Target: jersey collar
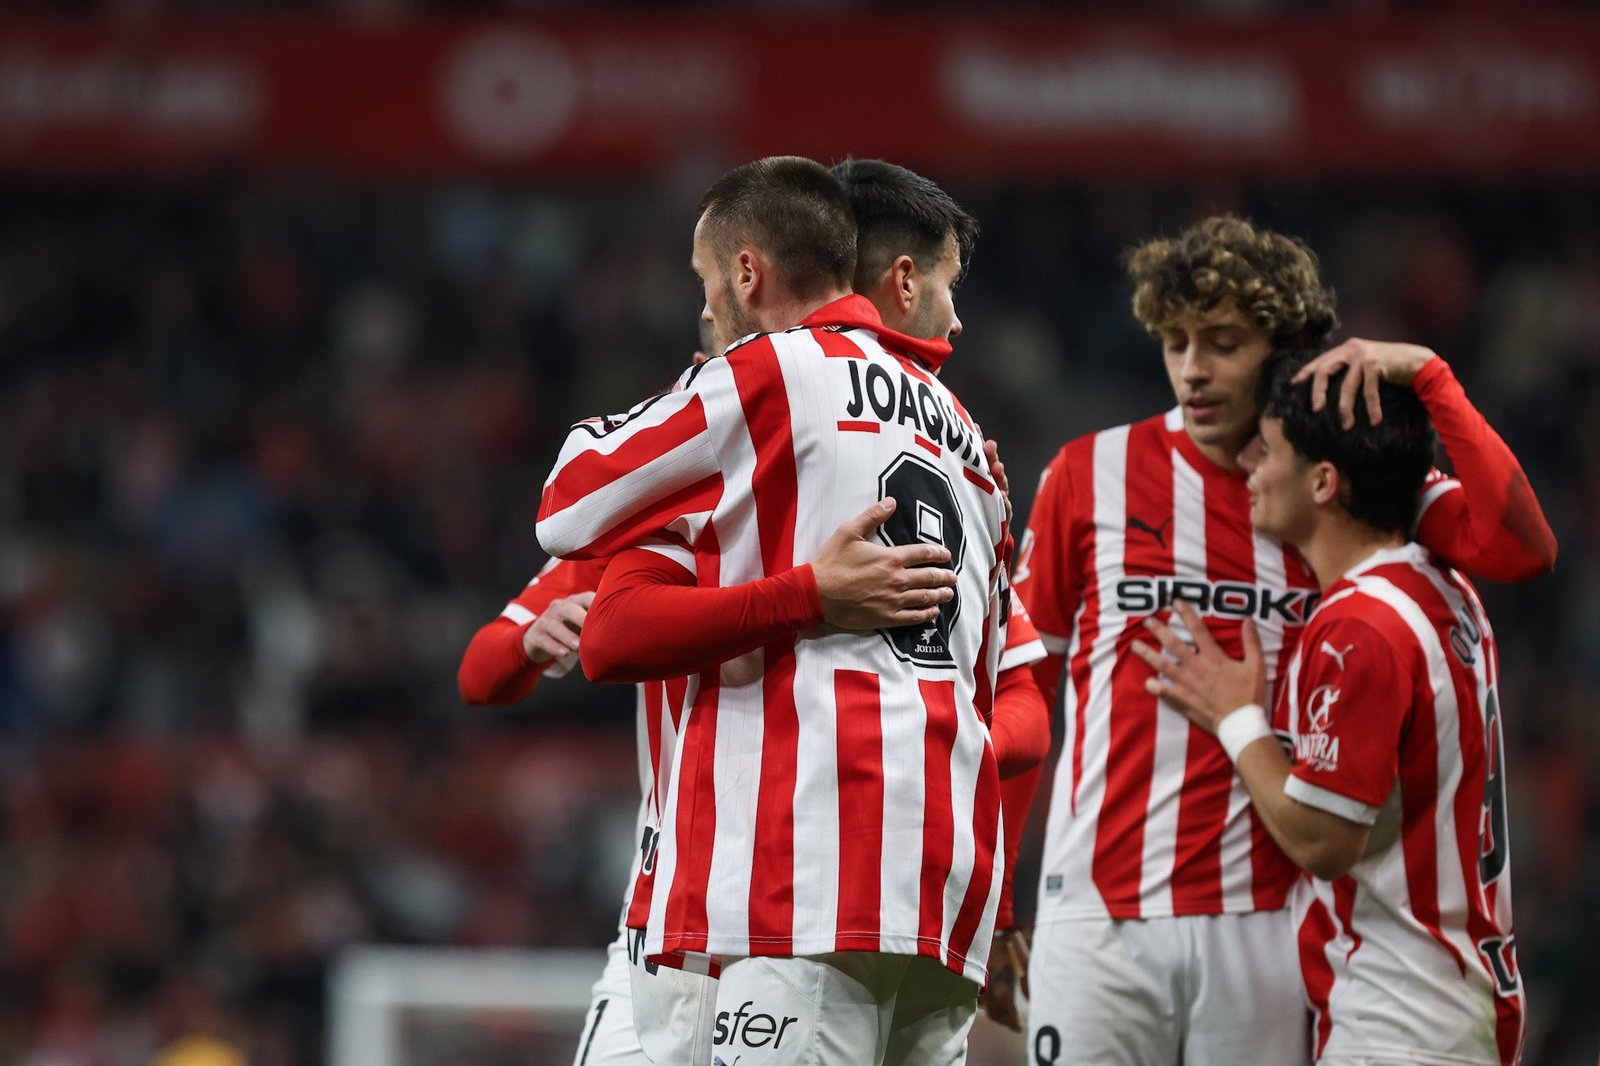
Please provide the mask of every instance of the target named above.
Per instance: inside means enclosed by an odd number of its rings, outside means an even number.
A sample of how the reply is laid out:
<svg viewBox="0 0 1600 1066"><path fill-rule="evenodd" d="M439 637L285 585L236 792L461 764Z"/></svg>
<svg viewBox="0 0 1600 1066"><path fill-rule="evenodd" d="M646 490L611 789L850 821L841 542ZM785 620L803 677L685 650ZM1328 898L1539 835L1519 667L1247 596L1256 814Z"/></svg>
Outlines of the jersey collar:
<svg viewBox="0 0 1600 1066"><path fill-rule="evenodd" d="M948 341L916 338L890 330L884 326L876 308L867 298L853 293L822 306L801 321L800 326L811 328L825 328L830 327L866 329L876 334L884 346L914 358L936 372L952 354L952 348Z"/></svg>

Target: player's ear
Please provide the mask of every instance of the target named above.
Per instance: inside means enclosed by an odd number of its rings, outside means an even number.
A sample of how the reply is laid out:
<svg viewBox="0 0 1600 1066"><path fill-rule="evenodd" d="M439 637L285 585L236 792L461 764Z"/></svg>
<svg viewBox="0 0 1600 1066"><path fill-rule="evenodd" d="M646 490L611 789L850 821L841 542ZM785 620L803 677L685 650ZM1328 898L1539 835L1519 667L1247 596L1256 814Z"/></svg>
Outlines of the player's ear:
<svg viewBox="0 0 1600 1066"><path fill-rule="evenodd" d="M922 280L912 256L900 255L893 260L889 272L889 278L892 296L902 313L908 313L915 304Z"/></svg>
<svg viewBox="0 0 1600 1066"><path fill-rule="evenodd" d="M735 292L739 295L741 302L748 304L756 299L764 282L766 281L767 265L759 253L754 248L746 247L739 250L733 260L731 275Z"/></svg>
<svg viewBox="0 0 1600 1066"><path fill-rule="evenodd" d="M1309 473L1313 499L1319 506L1335 502L1339 499L1342 480L1338 469L1332 462L1324 460L1313 465Z"/></svg>

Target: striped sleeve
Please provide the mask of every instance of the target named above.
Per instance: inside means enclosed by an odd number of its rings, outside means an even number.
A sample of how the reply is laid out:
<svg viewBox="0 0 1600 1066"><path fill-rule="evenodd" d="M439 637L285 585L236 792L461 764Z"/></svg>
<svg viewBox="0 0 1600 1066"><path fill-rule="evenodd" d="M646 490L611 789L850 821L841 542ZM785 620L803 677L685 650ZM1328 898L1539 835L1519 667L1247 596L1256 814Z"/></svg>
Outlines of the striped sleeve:
<svg viewBox="0 0 1600 1066"><path fill-rule="evenodd" d="M573 426L544 488L536 529L541 544L551 555L566 558L599 558L652 538L683 546L691 545L720 497L723 485L712 426L719 411L738 410L737 395L725 361L718 359L689 370L674 391L650 399L622 415L587 420Z"/></svg>
<svg viewBox="0 0 1600 1066"><path fill-rule="evenodd" d="M1056 456L1042 474L1012 577L1014 589L1027 604L1032 622L1048 651L1057 654L1064 652L1073 629L1073 618L1082 594L1081 580L1071 558L1073 489L1068 456L1071 443Z"/></svg>

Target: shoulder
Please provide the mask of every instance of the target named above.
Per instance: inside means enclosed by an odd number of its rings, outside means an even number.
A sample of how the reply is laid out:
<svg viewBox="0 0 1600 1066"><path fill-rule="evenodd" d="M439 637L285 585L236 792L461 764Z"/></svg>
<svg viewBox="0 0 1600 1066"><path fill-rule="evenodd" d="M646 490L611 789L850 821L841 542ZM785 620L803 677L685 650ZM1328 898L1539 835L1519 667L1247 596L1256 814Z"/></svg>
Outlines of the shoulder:
<svg viewBox="0 0 1600 1066"><path fill-rule="evenodd" d="M1332 592L1316 609L1302 636L1302 646L1309 655L1319 655L1329 648L1339 649L1354 645L1359 649L1358 659L1369 664L1375 659L1403 661L1415 655L1416 641L1413 630L1402 614L1403 606L1392 597L1378 594L1370 585L1350 584Z"/></svg>

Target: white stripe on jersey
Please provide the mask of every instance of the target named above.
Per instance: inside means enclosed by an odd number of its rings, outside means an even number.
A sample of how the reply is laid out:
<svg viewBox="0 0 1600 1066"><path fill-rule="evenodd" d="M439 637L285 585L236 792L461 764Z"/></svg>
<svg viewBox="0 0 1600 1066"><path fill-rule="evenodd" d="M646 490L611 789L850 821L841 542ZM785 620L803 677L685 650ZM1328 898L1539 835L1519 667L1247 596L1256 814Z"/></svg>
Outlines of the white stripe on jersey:
<svg viewBox="0 0 1600 1066"><path fill-rule="evenodd" d="M808 719L808 728L801 728L798 735L797 765L810 767L797 781L797 787L806 790L794 798L794 897L807 903L794 910L794 935L796 939L820 939L833 936L837 928L840 861L840 829L838 747L838 708L832 699L808 702L797 710ZM796 664L796 692L832 692L834 688L834 665L817 657Z"/></svg>
<svg viewBox="0 0 1600 1066"><path fill-rule="evenodd" d="M1062 679L1067 736L1056 774L1054 795L1070 802L1051 801L1043 867L1050 870L1063 869L1066 884L1093 885L1094 837L1106 788L1110 730L1109 715L1084 715L1085 736L1077 738L1079 695L1070 674ZM1095 568L1102 573L1115 573L1121 568L1126 538L1125 478L1130 427L1122 426L1097 434L1094 443ZM1113 651L1122 628L1111 598L1101 594L1098 631L1089 654L1091 666L1084 701L1091 707L1109 703L1115 659ZM1075 623L1067 658L1068 666L1081 654L1082 626ZM1081 743L1081 779L1073 781L1073 751ZM1077 617L1080 623L1086 605L1080 605Z"/></svg>
<svg viewBox="0 0 1600 1066"><path fill-rule="evenodd" d="M1144 851L1141 869L1140 906L1143 913L1169 913L1172 906L1171 874L1176 860L1179 819L1191 729L1187 717L1162 699L1156 707L1154 759L1144 825ZM1171 528L1174 573L1207 574L1207 549L1205 539L1205 492L1203 479L1181 455L1174 453L1172 467L1173 517ZM1172 615L1171 622L1180 639L1192 640L1180 617ZM1161 768L1176 768L1178 772L1163 772Z"/></svg>
<svg viewBox="0 0 1600 1066"><path fill-rule="evenodd" d="M885 929L918 929L921 866L925 841L924 810L884 811L880 905ZM925 787L925 739L928 723L928 710L917 694L908 692L880 692L880 716L882 724L885 780L897 775L917 782L919 791Z"/></svg>
<svg viewBox="0 0 1600 1066"><path fill-rule="evenodd" d="M1416 601L1383 578L1367 575L1356 578L1358 591L1390 607L1406 624L1426 655L1429 673L1428 682L1433 692L1437 763L1437 798L1434 809L1437 850L1437 895L1443 933L1460 956L1470 962L1477 960L1477 949L1468 936L1462 918L1452 921L1450 916L1465 916L1469 904L1457 844L1454 800L1460 786L1463 769L1460 712L1454 680L1436 629ZM1464 606L1462 597L1452 589L1441 589L1455 614ZM1485 688L1482 672L1485 657L1480 657L1473 670L1480 692ZM1397 865L1403 892L1404 858L1396 851Z"/></svg>

